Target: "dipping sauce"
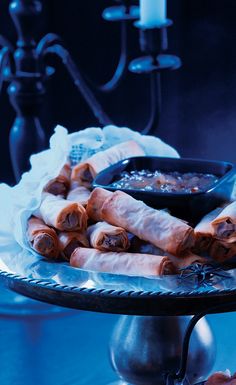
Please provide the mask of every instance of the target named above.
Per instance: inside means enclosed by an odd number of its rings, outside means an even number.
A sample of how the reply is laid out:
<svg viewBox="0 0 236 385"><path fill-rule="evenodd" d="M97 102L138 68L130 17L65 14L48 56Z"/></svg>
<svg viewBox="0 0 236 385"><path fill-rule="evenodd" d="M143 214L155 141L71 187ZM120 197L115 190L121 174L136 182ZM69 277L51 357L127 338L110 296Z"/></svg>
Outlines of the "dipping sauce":
<svg viewBox="0 0 236 385"><path fill-rule="evenodd" d="M137 189L143 191L163 192L168 193L194 193L204 191L209 187L217 182L219 178L215 175L211 174L195 173L182 173L174 171L175 172L167 172L143 170L139 171L135 170L135 171L126 172L121 173L120 179L114 182L109 186L119 189Z"/></svg>

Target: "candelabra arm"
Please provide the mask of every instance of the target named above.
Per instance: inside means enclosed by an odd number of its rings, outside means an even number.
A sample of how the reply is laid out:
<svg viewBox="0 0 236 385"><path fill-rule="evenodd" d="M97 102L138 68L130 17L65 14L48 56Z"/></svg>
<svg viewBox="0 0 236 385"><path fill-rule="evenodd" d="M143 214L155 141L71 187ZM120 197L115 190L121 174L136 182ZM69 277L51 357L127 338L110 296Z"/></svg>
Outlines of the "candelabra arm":
<svg viewBox="0 0 236 385"><path fill-rule="evenodd" d="M38 56L42 55L46 48L48 48L48 47L58 43L62 44L62 40L60 36L56 34L52 33L48 33L39 41L37 45L36 50Z"/></svg>
<svg viewBox="0 0 236 385"><path fill-rule="evenodd" d="M6 46L0 50L0 94L1 92L4 79L5 80L9 80L14 72L14 62L12 54L8 46Z"/></svg>
<svg viewBox="0 0 236 385"><path fill-rule="evenodd" d="M5 36L0 35L0 46L3 47L7 47L13 54L14 50L14 47L10 41L4 37Z"/></svg>
<svg viewBox="0 0 236 385"><path fill-rule="evenodd" d="M104 126L106 125L113 124L111 120L103 110L100 104L93 93L90 89L85 81L82 76L80 71L70 55L69 51L60 44L56 44L48 47L44 52L44 57L48 54L53 54L60 58L74 82L76 86L87 103L94 115L98 120L100 124Z"/></svg>
<svg viewBox="0 0 236 385"><path fill-rule="evenodd" d="M151 106L150 117L149 121L147 125L141 132L143 134L150 134L154 135L159 125L159 121L161 112L161 80L160 73L158 72L152 72L150 75L150 82Z"/></svg>
<svg viewBox="0 0 236 385"><path fill-rule="evenodd" d="M128 58L127 37L127 21L121 21L121 51L119 60L115 71L114 74L109 81L101 85L93 84L95 83L90 80L89 79L90 84L96 88L98 90L105 93L108 93L116 89L120 84L124 78L127 72L128 62Z"/></svg>
<svg viewBox="0 0 236 385"><path fill-rule="evenodd" d="M62 39L57 34L51 33L47 33L38 43L36 49L36 53L38 60L37 64L38 66L37 71L38 69L38 72L43 74L46 75L46 68L44 61L44 54L49 47L55 45L55 44L59 44L63 45Z"/></svg>
<svg viewBox="0 0 236 385"><path fill-rule="evenodd" d="M140 34L139 35L140 49L146 55L132 60L128 67L131 72L138 74L150 75L151 85L151 113L149 122L142 132L144 134L150 133L155 134L156 129L158 128L161 109L161 85L160 74L164 71L178 69L181 65L181 61L177 56L168 54L165 53L168 48L167 32L167 28L172 25L172 21L168 19L158 26L149 28L148 26L142 25L140 21L136 22L135 25L139 30Z"/></svg>

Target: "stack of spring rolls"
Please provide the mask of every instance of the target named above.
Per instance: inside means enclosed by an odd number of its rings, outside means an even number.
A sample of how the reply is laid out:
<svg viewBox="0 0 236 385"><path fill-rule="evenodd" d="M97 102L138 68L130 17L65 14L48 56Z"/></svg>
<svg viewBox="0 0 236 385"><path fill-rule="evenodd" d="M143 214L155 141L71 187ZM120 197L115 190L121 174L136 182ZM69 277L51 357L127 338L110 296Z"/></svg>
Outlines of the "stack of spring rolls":
<svg viewBox="0 0 236 385"><path fill-rule="evenodd" d="M96 154L84 162L73 167L69 164L65 165L57 177L50 181L44 188L40 207L28 221L27 237L32 248L41 255L53 259L63 259L69 261L71 266L84 269L119 274L146 276L168 274L175 274L192 263L206 263L207 259L200 254L207 251L217 262L236 254L236 207L230 205L223 209L219 209L205 217L195 229L183 221L162 210L156 210L120 191L112 192L99 188L91 190L92 181L100 171L121 160L133 156L145 156L142 149L135 141L129 141L117 145Z"/></svg>
<svg viewBox="0 0 236 385"><path fill-rule="evenodd" d="M214 210L205 216L195 228L195 235L196 239L195 248L196 252L205 252L216 261L221 263L226 261L232 257L236 256L236 201L231 203L230 203L224 207L220 207Z"/></svg>

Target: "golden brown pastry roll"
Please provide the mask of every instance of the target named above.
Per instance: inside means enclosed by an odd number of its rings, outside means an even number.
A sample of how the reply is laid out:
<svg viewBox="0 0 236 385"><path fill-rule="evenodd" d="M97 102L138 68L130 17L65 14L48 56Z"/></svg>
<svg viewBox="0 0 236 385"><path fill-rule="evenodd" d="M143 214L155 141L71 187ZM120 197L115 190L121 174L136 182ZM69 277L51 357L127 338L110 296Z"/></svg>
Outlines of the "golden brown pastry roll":
<svg viewBox="0 0 236 385"><path fill-rule="evenodd" d="M107 190L100 188L96 188L92 192L88 201L86 209L88 217L96 222L100 221L102 220L101 211L103 205L105 201L108 197L112 196L113 193Z"/></svg>
<svg viewBox="0 0 236 385"><path fill-rule="evenodd" d="M77 203L68 201L60 197L49 194L44 194L43 199L41 205L39 209L39 213L44 222L50 226L52 226L59 230L64 231L77 231L84 232L87 227L87 216L85 208L81 205Z"/></svg>
<svg viewBox="0 0 236 385"><path fill-rule="evenodd" d="M235 256L236 256L236 243L222 242L216 239L214 239L208 251L210 256L215 260L218 262L223 262Z"/></svg>
<svg viewBox="0 0 236 385"><path fill-rule="evenodd" d="M27 237L33 249L40 254L47 257L52 258L57 258L59 254L59 249L58 238L55 230L49 227L40 219L35 217L32 217L28 220Z"/></svg>
<svg viewBox="0 0 236 385"><path fill-rule="evenodd" d="M171 260L177 269L180 270L193 264L209 264L210 262L211 261L207 258L202 257L193 253L189 251L187 251L180 257L176 257L169 255L170 260Z"/></svg>
<svg viewBox="0 0 236 385"><path fill-rule="evenodd" d="M47 192L54 195L60 195L64 197L66 197L68 191L70 187L70 182L71 168L69 164L65 164L64 166L57 177L49 181L45 187L44 188L44 192Z"/></svg>
<svg viewBox="0 0 236 385"><path fill-rule="evenodd" d="M119 227L113 226L105 222L99 222L87 228L87 232L90 243L92 247L102 251L126 251L129 247L130 244L127 233L123 228Z"/></svg>
<svg viewBox="0 0 236 385"><path fill-rule="evenodd" d="M196 252L206 251L209 247L213 240L213 235L214 231L211 223L223 209L224 208L216 208L216 209L212 211L203 217L199 223L196 226L194 230L195 240L194 250L196 250Z"/></svg>
<svg viewBox="0 0 236 385"><path fill-rule="evenodd" d="M160 255L162 256L166 254L163 250L155 246L149 242L142 240L135 236L129 233L128 234L128 235L130 243L129 252L136 253L151 254L156 255Z"/></svg>
<svg viewBox="0 0 236 385"><path fill-rule="evenodd" d="M70 191L69 192L66 199L70 201L76 202L80 204L85 207L86 206L91 193L90 190L83 186L79 186Z"/></svg>
<svg viewBox="0 0 236 385"><path fill-rule="evenodd" d="M168 257L146 254L140 254L121 252L122 253L112 252L104 252L94 249L80 248L75 249L71 256L70 261L71 266L95 271L120 274L143 276L148 276L153 275L157 276L165 274L175 274L176 270L172 263Z"/></svg>
<svg viewBox="0 0 236 385"><path fill-rule="evenodd" d="M64 259L69 260L72 253L76 248L81 246L84 247L89 247L89 243L87 237L85 233L75 232L61 232L58 234L59 244L60 254Z"/></svg>
<svg viewBox="0 0 236 385"><path fill-rule="evenodd" d="M129 249L130 252L143 253L147 254L160 255L164 256L165 254L171 260L178 271L186 267L196 263L201 264L209 264L213 261L209 258L206 258L193 253L192 251L188 250L187 250L180 256L177 257L168 253L163 251L162 249L158 248L150 243L143 241L136 237L132 237L131 240L131 245Z"/></svg>
<svg viewBox="0 0 236 385"><path fill-rule="evenodd" d="M77 181L82 185L86 187L90 187L93 180L99 172L116 163L124 159L135 156L144 156L145 154L141 147L134 141L128 141L115 145L104 151L101 151L95 154L84 162L77 165L73 168L72 172L71 179Z"/></svg>
<svg viewBox="0 0 236 385"><path fill-rule="evenodd" d="M225 207L220 213L211 223L211 224L213 228L213 236L218 239L223 241L232 242L236 242L236 201L235 201Z"/></svg>
<svg viewBox="0 0 236 385"><path fill-rule="evenodd" d="M210 376L206 382L206 385L236 385L236 376L235 374L231 377L230 373L218 372L216 372Z"/></svg>
<svg viewBox="0 0 236 385"><path fill-rule="evenodd" d="M122 227L139 238L147 241L153 244L157 247L174 255L180 255L183 251L192 247L194 243L193 230L190 226L181 220L172 216L164 211L151 208L142 202L135 199L129 195L121 191L117 191L107 197L102 205L99 204L99 209L96 210L96 218L99 220L103 220L115 226ZM91 196L91 200L93 200L93 194L96 195L96 188ZM91 204L89 199L88 206Z"/></svg>

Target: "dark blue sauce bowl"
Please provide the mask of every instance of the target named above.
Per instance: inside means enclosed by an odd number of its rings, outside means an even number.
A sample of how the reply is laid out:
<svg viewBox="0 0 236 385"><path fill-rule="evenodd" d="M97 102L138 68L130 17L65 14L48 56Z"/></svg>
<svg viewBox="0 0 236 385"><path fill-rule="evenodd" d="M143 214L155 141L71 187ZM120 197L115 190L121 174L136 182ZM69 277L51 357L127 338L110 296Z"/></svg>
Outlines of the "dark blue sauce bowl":
<svg viewBox="0 0 236 385"><path fill-rule="evenodd" d="M171 214L189 222L195 224L207 213L224 203L230 200L235 180L236 170L234 164L228 162L182 158L179 159L171 158L147 156L148 157L134 157L119 162L98 174L93 183L93 187L100 187L112 191L118 190L110 185L121 178L121 173L125 171L129 172L135 170L140 171L144 169L152 171L172 172L175 171L182 173L194 172L208 174L214 174L220 179L212 185L208 186L206 190L192 193L186 192L163 192L143 191L139 189L130 189L120 188L119 190L123 191L132 196L137 200L141 200L151 207L158 209L168 208Z"/></svg>

